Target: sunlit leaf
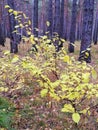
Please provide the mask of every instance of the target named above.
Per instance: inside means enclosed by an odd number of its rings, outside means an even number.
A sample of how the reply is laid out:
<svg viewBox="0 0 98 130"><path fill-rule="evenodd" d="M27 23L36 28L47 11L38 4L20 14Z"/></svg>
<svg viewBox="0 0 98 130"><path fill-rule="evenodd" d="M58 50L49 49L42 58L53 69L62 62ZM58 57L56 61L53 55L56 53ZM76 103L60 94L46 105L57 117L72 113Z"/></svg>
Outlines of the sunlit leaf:
<svg viewBox="0 0 98 130"><path fill-rule="evenodd" d="M47 20L46 24L49 28L50 25L50 22L48 21Z"/></svg>
<svg viewBox="0 0 98 130"><path fill-rule="evenodd" d="M16 17L18 14L18 12L17 11L13 11L13 13Z"/></svg>
<svg viewBox="0 0 98 130"><path fill-rule="evenodd" d="M45 97L48 92L48 89L45 89L41 90L40 94L41 92L41 97Z"/></svg>
<svg viewBox="0 0 98 130"><path fill-rule="evenodd" d="M9 9L8 12L11 13L13 12L13 9Z"/></svg>
<svg viewBox="0 0 98 130"><path fill-rule="evenodd" d="M69 63L70 59L71 58L67 55L65 56L64 57L64 62L65 62Z"/></svg>
<svg viewBox="0 0 98 130"><path fill-rule="evenodd" d="M9 55L10 53L10 51L4 51L4 55Z"/></svg>
<svg viewBox="0 0 98 130"><path fill-rule="evenodd" d="M73 113L72 116L73 121L78 124L80 120L80 116L79 113Z"/></svg>
<svg viewBox="0 0 98 130"><path fill-rule="evenodd" d="M14 63L18 61L19 59L19 57L18 56L14 56L14 57L11 62Z"/></svg>
<svg viewBox="0 0 98 130"><path fill-rule="evenodd" d="M73 106L70 104L66 104L63 106L65 107L60 110L63 112L75 113L73 112L75 111Z"/></svg>
<svg viewBox="0 0 98 130"><path fill-rule="evenodd" d="M93 79L97 79L97 73L95 69L92 70L92 75Z"/></svg>
<svg viewBox="0 0 98 130"><path fill-rule="evenodd" d="M5 5L5 8L10 8L10 6L9 5Z"/></svg>

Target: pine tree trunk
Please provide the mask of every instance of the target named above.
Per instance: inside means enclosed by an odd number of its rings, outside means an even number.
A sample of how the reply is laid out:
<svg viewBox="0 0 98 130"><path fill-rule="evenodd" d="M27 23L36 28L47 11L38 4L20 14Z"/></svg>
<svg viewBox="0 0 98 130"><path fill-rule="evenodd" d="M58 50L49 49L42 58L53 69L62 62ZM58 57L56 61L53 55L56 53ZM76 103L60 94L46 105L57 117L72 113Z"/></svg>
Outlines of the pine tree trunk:
<svg viewBox="0 0 98 130"><path fill-rule="evenodd" d="M60 0L55 0L55 11L54 24L54 32L58 34L59 36L60 34Z"/></svg>
<svg viewBox="0 0 98 130"><path fill-rule="evenodd" d="M64 38L64 0L62 0L61 3L61 10L60 23L61 24L60 27L60 37Z"/></svg>
<svg viewBox="0 0 98 130"><path fill-rule="evenodd" d="M34 0L34 8L33 12L34 10L33 19L33 32L36 37L38 36L38 31L37 32L36 27L38 29L38 0Z"/></svg>
<svg viewBox="0 0 98 130"><path fill-rule="evenodd" d="M16 33L12 33L15 29L16 22L14 18L14 17L13 13L12 15L9 15L9 19L10 33L10 41L11 39L10 45L10 49L11 47L10 52L13 53L17 53L18 51L18 44L16 39L17 37ZM12 0L7 0L8 5L12 8L10 9L15 9L14 5L14 1Z"/></svg>
<svg viewBox="0 0 98 130"><path fill-rule="evenodd" d="M70 30L70 40L69 38L70 43L68 49L70 53L73 53L74 51L74 45L73 45L75 41L75 37L76 25L77 9L77 0L73 0L72 11L71 25Z"/></svg>
<svg viewBox="0 0 98 130"><path fill-rule="evenodd" d="M48 0L48 6L47 11L48 15L47 16L47 21L51 24L47 27L47 31L49 31L49 36L52 37L53 25L53 13L52 0Z"/></svg>
<svg viewBox="0 0 98 130"><path fill-rule="evenodd" d="M83 12L84 10L83 15L83 20L82 35L81 46L80 50L80 54L79 59L80 61L83 60L87 62L88 63L92 62L91 61L91 52L90 51L92 39L92 33L93 23L93 19L94 5L94 0L84 0L83 7L84 7Z"/></svg>

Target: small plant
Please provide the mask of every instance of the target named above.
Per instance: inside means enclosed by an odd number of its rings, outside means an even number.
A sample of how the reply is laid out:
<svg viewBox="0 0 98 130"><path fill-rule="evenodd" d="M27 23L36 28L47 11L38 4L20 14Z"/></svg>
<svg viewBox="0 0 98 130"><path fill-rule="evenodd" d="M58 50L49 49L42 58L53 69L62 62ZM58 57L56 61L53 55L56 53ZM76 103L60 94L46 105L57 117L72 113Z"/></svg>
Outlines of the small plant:
<svg viewBox="0 0 98 130"><path fill-rule="evenodd" d="M38 87L40 92L40 95L42 99L47 99L48 104L51 108L53 100L54 101L62 106L58 109L65 114L64 115L68 120L68 125L64 127L67 129L80 130L84 130L88 129L88 124L92 125L91 124L92 116L92 112L98 105L97 101L98 99L98 84L92 82L92 81L97 79L97 73L94 68L85 62L80 62L76 61L73 57L68 56L66 52L64 47L59 50L61 51L57 52L54 43L59 44L61 40L64 44L65 40L64 39L60 39L59 40L58 35L54 38L52 40L48 38L47 34L39 38L34 37L31 33L31 29L27 26L31 24L29 20L26 25L22 24L20 20L18 25L15 27L16 29L13 33L17 33L17 27L18 28L26 28L27 33L30 37L28 39L31 43L35 45L36 43L37 53L33 52L31 58L29 55L24 57L20 57L16 55L11 55L7 52L4 53L4 57L0 59L0 70L1 68L0 75L0 80L1 78L0 85L4 87L2 87L1 92L5 91L9 93L12 93L17 90L24 89L30 87L34 88ZM13 10L8 6L6 4L6 7L10 13L14 14L18 21L18 17L21 17L19 12ZM94 123L92 120L92 123L96 124L98 120L98 117L95 117ZM88 57L88 53L85 53L86 58ZM24 37L25 41L28 38ZM43 125L43 122L40 122L41 125ZM22 16L26 17L24 14Z"/></svg>
<svg viewBox="0 0 98 130"><path fill-rule="evenodd" d="M4 98L0 97L0 128L5 128L5 130L13 130L12 125L12 121L13 123L12 119L13 121L14 111L14 110L10 103Z"/></svg>

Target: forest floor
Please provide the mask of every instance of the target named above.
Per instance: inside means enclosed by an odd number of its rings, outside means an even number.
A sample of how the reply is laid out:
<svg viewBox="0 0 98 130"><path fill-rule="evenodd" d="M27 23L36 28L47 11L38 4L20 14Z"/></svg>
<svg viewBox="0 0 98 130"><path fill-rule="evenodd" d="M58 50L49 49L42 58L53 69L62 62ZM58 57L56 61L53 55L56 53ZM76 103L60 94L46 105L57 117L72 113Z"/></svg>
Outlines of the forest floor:
<svg viewBox="0 0 98 130"><path fill-rule="evenodd" d="M66 129L66 127L70 121L70 119L65 117L64 113L61 113L60 110L62 106L62 104L59 104L52 100L51 102L47 101L47 99L41 99L40 97L39 90L40 92L39 88L33 86L32 88L29 88L24 91L19 91L19 90L12 94L14 98L11 98L10 96L10 100L15 103L17 107L15 119L14 118L15 122L13 124L13 128L15 128L15 130L76 130L69 127L69 129ZM98 45L93 45L92 48L92 61L91 65L93 65L98 71ZM19 55L22 56L26 55L28 51L31 47L32 45L28 43L24 44L22 42L19 46ZM76 42L75 52L73 54L69 54L70 56L74 56L77 61L79 54L80 42ZM2 56L2 51L5 50L9 50L10 48L9 43L9 39L7 39L4 49L2 46L0 49L0 56ZM91 129L89 127L88 130L98 130L96 129ZM66 41L66 45L68 48L68 44ZM87 130L88 129L83 129L83 130ZM51 77L54 78L56 77ZM6 130L8 129L3 129Z"/></svg>
<svg viewBox="0 0 98 130"><path fill-rule="evenodd" d="M18 55L22 56L26 55L31 48L32 46L33 45L28 42L26 43L25 44L21 42L18 46L19 50ZM92 60L91 65L95 65L95 67L98 63L98 44L96 45L92 44L91 54L92 56ZM65 46L64 44L66 51L68 54L68 55L73 56L74 56L77 61L78 59L80 48L80 41L76 41L75 44L75 52L70 54L70 53L68 53L68 48L68 43L70 42L66 41ZM1 47L0 51L1 49L0 54L1 55L2 55L2 51L6 50L10 50L10 43L9 45L10 41L8 38L6 40L5 47L0 46Z"/></svg>

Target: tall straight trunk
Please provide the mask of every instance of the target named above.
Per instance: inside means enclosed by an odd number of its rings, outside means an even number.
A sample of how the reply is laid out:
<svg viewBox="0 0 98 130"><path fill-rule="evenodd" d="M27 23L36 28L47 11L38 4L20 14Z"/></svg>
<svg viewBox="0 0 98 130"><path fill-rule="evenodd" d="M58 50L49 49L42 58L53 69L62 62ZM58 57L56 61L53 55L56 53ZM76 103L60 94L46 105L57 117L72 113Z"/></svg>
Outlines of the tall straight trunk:
<svg viewBox="0 0 98 130"><path fill-rule="evenodd" d="M98 34L98 19L96 19L95 24L93 36L93 41L95 45L97 44Z"/></svg>
<svg viewBox="0 0 98 130"><path fill-rule="evenodd" d="M42 31L43 33L41 34L45 35L46 29L46 23L45 25L46 22L46 18L45 20L46 14L46 6L45 8L46 1L44 0L42 0Z"/></svg>
<svg viewBox="0 0 98 130"><path fill-rule="evenodd" d="M55 40L54 45L57 52L60 50L63 45L62 41L61 43L60 40L60 26L61 28L60 24L61 26L60 21L60 0L55 0L55 11L54 24L54 34Z"/></svg>
<svg viewBox="0 0 98 130"><path fill-rule="evenodd" d="M37 32L36 27L38 29L38 0L34 0L34 4L33 17L33 32L36 37L38 36L38 31Z"/></svg>
<svg viewBox="0 0 98 130"><path fill-rule="evenodd" d="M68 4L68 0L64 0L64 8L65 6L64 13L64 22L65 20L64 24L64 28L65 32L64 30L64 36L65 40L68 40L68 32L69 34L68 29L69 31L68 27L69 21L69 17Z"/></svg>
<svg viewBox="0 0 98 130"><path fill-rule="evenodd" d="M92 62L91 61L91 52L90 51L92 39L92 35L93 21L94 6L94 0L84 0L83 7L83 20L82 35L81 46L80 50L80 54L79 59L80 61L83 60L87 62L88 63Z"/></svg>
<svg viewBox="0 0 98 130"><path fill-rule="evenodd" d="M73 45L75 41L75 37L76 25L77 9L77 0L73 0L72 11L71 23L70 32L70 40L69 38L70 43L68 49L70 53L74 52L74 45Z"/></svg>
<svg viewBox="0 0 98 130"><path fill-rule="evenodd" d="M95 45L97 44L98 36L98 1L96 0L95 7L95 13L94 17L95 15L94 20L94 24L93 27L94 25L93 32L93 41Z"/></svg>
<svg viewBox="0 0 98 130"><path fill-rule="evenodd" d="M47 31L49 31L49 36L52 37L53 27L53 13L52 0L48 0L48 4L47 11L48 15L47 13L47 21L51 24L47 27Z"/></svg>
<svg viewBox="0 0 98 130"><path fill-rule="evenodd" d="M61 3L61 10L60 23L61 24L60 27L60 37L64 38L64 0L62 0Z"/></svg>
<svg viewBox="0 0 98 130"><path fill-rule="evenodd" d="M60 34L60 0L55 0L55 10L54 23L54 32L58 33L59 36Z"/></svg>
<svg viewBox="0 0 98 130"><path fill-rule="evenodd" d="M12 33L15 29L16 22L15 21L14 15L12 14L13 15L9 15L9 19L10 33L10 41L11 39L10 45L10 49L11 47L10 52L13 53L17 53L18 51L18 45L16 41L16 33ZM12 8L10 9L15 9L14 4L14 0L7 0L8 5Z"/></svg>
<svg viewBox="0 0 98 130"><path fill-rule="evenodd" d="M5 21L4 17L5 13L4 10L4 0L1 0L0 7L0 45L5 46L4 44L5 40Z"/></svg>

